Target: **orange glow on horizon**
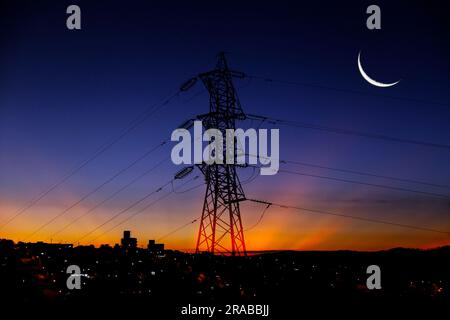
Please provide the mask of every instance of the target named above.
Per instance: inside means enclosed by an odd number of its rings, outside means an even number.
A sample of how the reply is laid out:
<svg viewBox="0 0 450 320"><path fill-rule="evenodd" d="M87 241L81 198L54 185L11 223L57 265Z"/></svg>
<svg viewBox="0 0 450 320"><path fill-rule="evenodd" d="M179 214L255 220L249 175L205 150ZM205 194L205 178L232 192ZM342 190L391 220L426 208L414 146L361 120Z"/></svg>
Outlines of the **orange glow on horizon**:
<svg viewBox="0 0 450 320"><path fill-rule="evenodd" d="M290 209L271 207L266 213L263 220L254 228L245 232L245 238L248 251L280 250L354 250L369 251L389 249L394 247L429 248L450 245L450 238L444 235L377 224L373 224L330 216L305 213ZM93 215L88 215L60 233L54 236L52 235L78 216L85 214L92 205L79 205L31 237L28 237L34 230L66 208L67 203L73 202L78 197L68 193L64 198L59 198L58 205L42 204L34 208L0 230L0 237L18 241L67 243L78 244L77 239L105 221L113 214L122 209L120 207L100 208ZM137 238L140 246L145 247L148 239L156 239L172 231L181 225L185 224L199 214L197 198L189 204L173 202L159 204L103 235L101 234L134 212L129 212L81 240L79 244L83 245L92 244L96 246L103 244L113 245L119 243L123 230L131 230L132 236ZM199 224L195 223L162 240L166 248L185 251L194 249ZM265 206L245 204L242 207L244 230L254 225ZM2 201L0 205L0 226L24 205ZM405 214L404 220L411 219L411 224L424 225L445 230L445 225L434 216L430 215L425 219L415 221ZM361 215L361 209L354 204L342 204L325 209L334 212L344 212L356 215ZM284 193L278 196L271 195L272 200L282 203L295 203L290 197ZM296 193L301 194L307 190L293 186Z"/></svg>

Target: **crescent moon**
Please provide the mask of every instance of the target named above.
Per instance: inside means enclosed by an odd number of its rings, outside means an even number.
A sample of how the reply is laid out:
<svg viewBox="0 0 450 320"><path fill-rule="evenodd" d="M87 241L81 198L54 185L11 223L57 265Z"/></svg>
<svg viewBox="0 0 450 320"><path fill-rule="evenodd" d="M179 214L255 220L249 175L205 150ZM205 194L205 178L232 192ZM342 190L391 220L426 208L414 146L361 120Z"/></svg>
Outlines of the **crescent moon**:
<svg viewBox="0 0 450 320"><path fill-rule="evenodd" d="M361 63L360 57L361 53L361 50L358 54L358 67L359 71L364 79L371 84L375 86L384 88L393 86L400 82L400 80L397 81L392 83L385 83L379 82L369 77L363 69Z"/></svg>

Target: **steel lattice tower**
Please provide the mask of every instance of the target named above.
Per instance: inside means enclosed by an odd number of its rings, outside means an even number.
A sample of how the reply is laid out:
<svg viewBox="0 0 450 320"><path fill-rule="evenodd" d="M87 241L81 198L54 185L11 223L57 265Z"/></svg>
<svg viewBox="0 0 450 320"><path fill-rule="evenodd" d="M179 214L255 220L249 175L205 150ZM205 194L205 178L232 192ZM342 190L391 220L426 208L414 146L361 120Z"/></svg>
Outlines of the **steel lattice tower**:
<svg viewBox="0 0 450 320"><path fill-rule="evenodd" d="M213 253L240 255L246 255L244 235L240 213L240 202L246 199L234 164L215 164L208 165L204 163L199 166L205 178L206 190L196 248L196 252L206 251ZM245 117L232 82L232 77L244 77L243 73L233 71L228 68L224 53L219 53L217 65L214 70L198 75L209 92L210 100L210 113L198 117L203 121L204 130L212 128L220 130L225 138L225 129L235 129L235 121L245 119ZM226 149L226 139L224 139L224 160ZM236 156L236 143L234 152Z"/></svg>

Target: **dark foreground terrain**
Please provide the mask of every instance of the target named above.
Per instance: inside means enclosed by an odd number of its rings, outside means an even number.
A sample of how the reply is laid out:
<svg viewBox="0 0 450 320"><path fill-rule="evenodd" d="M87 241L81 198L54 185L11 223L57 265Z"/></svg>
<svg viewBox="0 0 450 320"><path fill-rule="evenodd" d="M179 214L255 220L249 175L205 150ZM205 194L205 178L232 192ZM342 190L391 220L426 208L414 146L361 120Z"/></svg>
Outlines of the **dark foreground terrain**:
<svg viewBox="0 0 450 320"><path fill-rule="evenodd" d="M20 313L33 310L91 310L96 309L105 312L144 309L149 319L208 319L208 315L188 317L181 314L184 306L214 306L225 311L227 304L252 305L263 304L269 306L269 318L253 315L227 315L216 312L212 319L284 319L288 316L296 319L307 310L312 311L317 315L325 312L338 313L364 312L368 314L382 310L397 311L404 314L418 310L429 312L448 309L450 299L450 246L431 250L395 249L377 252L357 252L345 251L323 252L274 252L257 254L245 257L214 256L206 254L195 255L172 251L152 252L145 249L102 246L101 248L39 243L14 243L8 240L0 240L0 294L2 309ZM381 271L381 289L368 290L366 281L369 276L366 272L368 265L378 265ZM66 282L69 276L66 269L70 265L78 265L81 270L80 280L81 289L69 289Z"/></svg>

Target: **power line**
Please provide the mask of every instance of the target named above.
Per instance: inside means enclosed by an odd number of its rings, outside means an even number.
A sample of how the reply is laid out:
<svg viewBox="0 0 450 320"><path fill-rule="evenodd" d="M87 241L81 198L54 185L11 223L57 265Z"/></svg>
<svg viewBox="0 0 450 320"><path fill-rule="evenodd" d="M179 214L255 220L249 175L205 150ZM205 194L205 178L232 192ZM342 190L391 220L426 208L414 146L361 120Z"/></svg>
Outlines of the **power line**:
<svg viewBox="0 0 450 320"><path fill-rule="evenodd" d="M154 201L140 209L131 215L127 217L121 221L105 231L104 232L93 239L90 241L92 242L106 234L133 218L139 214L143 212L156 203L166 198L172 194L173 192L174 194L174 190L173 188L170 192L160 197ZM187 181L180 186L181 187L182 187L194 180L195 180L200 176L195 176L195 177ZM173 182L173 180L170 182L169 183ZM195 188L198 187L197 185Z"/></svg>
<svg viewBox="0 0 450 320"><path fill-rule="evenodd" d="M335 213L321 210L312 209L289 205L285 205L277 203L260 200L252 199L246 199L249 201L274 206L287 209L294 209L311 213L315 213L334 216L351 219L369 222L374 223L389 225L406 228L424 231L450 235L450 232L429 228L422 227L411 225L404 224L383 220L367 218L344 214Z"/></svg>
<svg viewBox="0 0 450 320"><path fill-rule="evenodd" d="M313 164L304 162L284 160L280 160L280 162L295 164L305 166L323 169L359 175L372 177L379 178L396 181L403 182L418 184L428 186L440 188L445 188L450 189L449 185L438 184L434 183L421 181L413 179L408 179L389 176L377 174L358 171L331 167Z"/></svg>
<svg viewBox="0 0 450 320"><path fill-rule="evenodd" d="M339 134L351 135L356 136L387 141L401 143L418 145L422 146L438 148L445 149L450 149L450 145L437 143L420 141L416 140L400 138L385 135L363 132L339 128L325 126L308 123L286 120L263 116L251 114L247 114L248 118L257 120L266 121L270 123L295 127L308 129L317 130Z"/></svg>
<svg viewBox="0 0 450 320"><path fill-rule="evenodd" d="M310 167L340 172L372 177L385 179L395 181L411 183L440 188L445 188L450 189L450 185L439 184L417 180L415 179L409 179L396 177L365 172L353 170L339 168L320 165L305 162L288 160L284 159L278 159L280 163L289 164L293 164ZM257 158L262 158L269 159L271 158L259 156L258 155L246 154L246 155Z"/></svg>
<svg viewBox="0 0 450 320"><path fill-rule="evenodd" d="M159 192L165 188L167 186L171 184L171 182L175 179L171 179L171 180L167 182L158 188L152 191L131 204L131 205L115 214L107 220L88 232L81 237L76 240L76 242L78 242L91 234L105 225L131 209L141 203L148 198L154 194Z"/></svg>
<svg viewBox="0 0 450 320"><path fill-rule="evenodd" d="M401 191L420 194L446 199L450 199L450 196L442 194L436 193L417 190L400 187L391 186L371 183L352 180L338 178L326 176L311 174L281 169L278 171L281 172L291 174L311 177L316 178L332 180L336 181L341 182L356 184L379 188Z"/></svg>
<svg viewBox="0 0 450 320"><path fill-rule="evenodd" d="M142 174L132 180L127 184L122 187L108 197L80 216L76 218L55 233L50 237L52 237L64 230L78 221L82 218L89 214L106 202L113 198L118 194L123 191L130 186L155 169L159 166L170 157L166 157L155 166L146 171ZM200 186L197 186L181 192L178 193L184 193L196 188ZM165 140L161 145L161 146L167 143L168 141L169 140ZM173 187L173 181L172 183L172 189ZM198 139L197 137L196 142Z"/></svg>
<svg viewBox="0 0 450 320"><path fill-rule="evenodd" d="M164 195L151 202L147 205L129 217L123 220L110 228L103 232L99 235L93 238L90 242L91 243L98 239L99 238L110 232L130 219L140 213L141 213L149 208L158 202L166 198L172 194L174 192L172 191L169 192Z"/></svg>
<svg viewBox="0 0 450 320"><path fill-rule="evenodd" d="M158 103L147 109L132 121L130 123L122 133L117 136L112 138L107 142L96 150L93 155L89 157L73 169L61 179L35 198L27 205L21 209L18 210L13 216L0 226L0 230L13 221L28 210L54 190L64 183L70 178L97 158L122 139L144 121L164 107L176 97L180 94L180 90L177 90L177 92L167 97L162 103Z"/></svg>
<svg viewBox="0 0 450 320"><path fill-rule="evenodd" d="M246 232L251 230L258 226L259 224L263 219L267 210L269 209L272 204L268 203L266 207L263 210L259 218L255 224L254 224L250 227L244 230L246 231Z"/></svg>
<svg viewBox="0 0 450 320"><path fill-rule="evenodd" d="M52 238L56 235L60 233L78 221L91 213L108 201L112 199L127 188L141 179L153 171L165 162L170 157L166 157L163 159L154 166L144 172L136 177L113 193L108 197L103 200L87 211L83 214L79 216L74 219L57 231L50 236Z"/></svg>
<svg viewBox="0 0 450 320"><path fill-rule="evenodd" d="M180 226L173 230L168 233L165 234L156 240L158 242L159 242L163 239L166 238L192 224L196 222L198 222L196 221L202 217L198 217L193 220Z"/></svg>
<svg viewBox="0 0 450 320"><path fill-rule="evenodd" d="M197 92L193 94L182 102L184 103L188 103L192 101L198 97L208 92L204 89L202 89Z"/></svg>
<svg viewBox="0 0 450 320"><path fill-rule="evenodd" d="M173 192L177 194L180 194L188 192L199 187L203 185L203 183L197 185L187 189L188 190L179 191L175 190L174 183L174 181L172 181L171 185L172 189L172 193ZM195 180L199 178L199 176L196 176L190 180L187 182ZM184 183L180 186L182 186L186 185L186 183Z"/></svg>
<svg viewBox="0 0 450 320"><path fill-rule="evenodd" d="M253 75L245 75L251 79L261 80L268 83L276 83L290 85L307 87L311 87L321 89L333 91L344 92L360 95L372 96L384 98L398 100L402 100L417 103L429 105L436 105L441 106L450 107L450 104L419 99L407 97L394 96L382 94L378 94L364 91L353 90L351 89L339 88L317 84L302 82L282 80L271 78Z"/></svg>
<svg viewBox="0 0 450 320"><path fill-rule="evenodd" d="M164 141L157 145L146 152L128 165L122 169L117 172L105 181L86 194L78 200L71 205L49 220L40 226L25 238L25 240L28 239L47 226L65 214L73 208L95 193L103 187L128 170L134 166L154 152L165 145L168 141Z"/></svg>

